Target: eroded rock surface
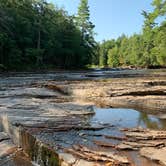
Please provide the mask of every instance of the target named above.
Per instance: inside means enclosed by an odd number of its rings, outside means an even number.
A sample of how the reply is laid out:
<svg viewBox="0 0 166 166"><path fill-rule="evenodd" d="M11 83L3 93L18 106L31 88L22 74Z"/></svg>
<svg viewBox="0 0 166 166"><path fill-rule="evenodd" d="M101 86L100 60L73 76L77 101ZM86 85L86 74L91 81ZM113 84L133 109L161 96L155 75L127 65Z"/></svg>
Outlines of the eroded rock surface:
<svg viewBox="0 0 166 166"><path fill-rule="evenodd" d="M5 149L3 154L18 146L22 147L32 160L42 165L47 165L51 166L60 165L64 166L69 165L76 166L87 165L130 165L134 164L140 166L133 157L124 154L123 150L136 150L138 153L139 149L152 147L162 149L165 145L165 132L153 131L129 131L121 132L118 127L113 124L105 124L97 121L92 123L90 119L94 114L93 105L105 107L116 107L135 108L158 114L165 114L166 108L166 77L165 72L133 71L120 71L116 72L112 71L94 72L68 73L32 74L17 74L0 77L0 118L1 122L0 127L4 132L0 134L0 147ZM138 140L138 143L133 141ZM109 132L106 134L102 133ZM5 131L8 135L4 133Z"/></svg>
<svg viewBox="0 0 166 166"><path fill-rule="evenodd" d="M141 110L145 110L150 111L157 114L159 112L161 113L166 111L166 88L165 84L162 83L166 81L166 77L164 78L131 78L111 79L103 81L85 81L84 83L80 82L69 82L68 84L64 85L64 87L68 87L69 92L74 95L75 98L80 100L93 102L96 105L103 107L118 107L133 108ZM161 86L160 84L161 81Z"/></svg>
<svg viewBox="0 0 166 166"><path fill-rule="evenodd" d="M160 164L165 165L166 165L166 156L165 158L166 153L166 149L165 147L163 148L159 148L161 149L155 148L142 148L140 152L142 156L146 157L151 160L158 161Z"/></svg>

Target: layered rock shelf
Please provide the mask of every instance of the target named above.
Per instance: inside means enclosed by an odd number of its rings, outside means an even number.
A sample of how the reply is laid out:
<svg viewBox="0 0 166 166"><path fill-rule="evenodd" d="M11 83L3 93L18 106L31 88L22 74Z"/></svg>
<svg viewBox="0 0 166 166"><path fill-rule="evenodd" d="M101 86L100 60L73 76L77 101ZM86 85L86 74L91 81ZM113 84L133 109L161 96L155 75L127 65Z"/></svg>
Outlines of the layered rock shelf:
<svg viewBox="0 0 166 166"><path fill-rule="evenodd" d="M99 165L111 166L136 165L136 166L147 165L155 166L160 165L166 165L164 157L160 156L161 153L166 155L165 151L166 143L166 134L164 128L160 127L146 129L138 126L135 128L124 128L120 127L116 124L106 123L99 121L93 121L91 120L95 113L95 107L110 108L129 108L136 109L144 113L152 114L156 117L164 122L166 111L166 75L164 70L126 70L120 71L88 71L72 73L68 72L62 72L41 74L27 73L17 73L5 75L1 75L0 82L0 166L6 163L10 166L29 166L37 164L44 166L80 166L84 165L88 166Z"/></svg>

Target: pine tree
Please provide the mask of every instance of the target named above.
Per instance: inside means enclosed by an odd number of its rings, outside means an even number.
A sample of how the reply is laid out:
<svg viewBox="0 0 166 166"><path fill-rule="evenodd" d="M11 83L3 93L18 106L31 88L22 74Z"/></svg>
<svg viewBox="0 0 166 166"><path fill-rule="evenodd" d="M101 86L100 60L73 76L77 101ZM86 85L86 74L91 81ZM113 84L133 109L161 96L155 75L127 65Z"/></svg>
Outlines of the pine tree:
<svg viewBox="0 0 166 166"><path fill-rule="evenodd" d="M81 0L80 4L78 8L78 13L76 17L76 23L80 30L81 30L82 38L82 46L84 50L84 54L85 54L83 58L83 63L90 63L92 59L92 56L94 52L94 48L96 47L96 43L94 39L94 32L93 30L95 26L93 24L90 20L90 12L88 4L88 0Z"/></svg>

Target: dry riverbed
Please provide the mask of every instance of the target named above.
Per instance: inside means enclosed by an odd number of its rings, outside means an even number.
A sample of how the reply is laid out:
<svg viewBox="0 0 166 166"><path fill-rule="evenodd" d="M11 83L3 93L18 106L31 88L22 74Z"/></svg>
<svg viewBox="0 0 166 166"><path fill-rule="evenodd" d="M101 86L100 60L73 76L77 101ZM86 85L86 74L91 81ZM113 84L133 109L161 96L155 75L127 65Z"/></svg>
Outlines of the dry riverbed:
<svg viewBox="0 0 166 166"><path fill-rule="evenodd" d="M39 74L29 73L11 73L7 75L2 74L0 80L0 149L4 149L0 151L0 166L6 163L10 166L30 166L36 163L42 166L56 166L60 165L64 166L68 165L77 166L88 165L92 166L103 165L109 166L116 165L124 165L149 166L166 165L165 157L166 153L166 96L166 70L118 70L100 71L68 72L63 72Z"/></svg>

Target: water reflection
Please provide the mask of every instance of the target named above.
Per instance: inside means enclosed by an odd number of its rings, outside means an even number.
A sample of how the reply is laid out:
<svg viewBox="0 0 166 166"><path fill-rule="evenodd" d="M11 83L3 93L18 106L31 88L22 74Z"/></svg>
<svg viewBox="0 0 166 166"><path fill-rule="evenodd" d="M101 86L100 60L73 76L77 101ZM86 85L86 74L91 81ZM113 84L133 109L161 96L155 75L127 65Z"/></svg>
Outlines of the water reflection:
<svg viewBox="0 0 166 166"><path fill-rule="evenodd" d="M140 112L139 115L138 122L139 126L141 123L145 123L144 124L146 128L155 129L160 129L161 127L161 126L160 122L157 118L151 117L146 113Z"/></svg>
<svg viewBox="0 0 166 166"><path fill-rule="evenodd" d="M137 127L141 127L153 129L166 129L166 120L161 120L157 117L154 115L150 115L146 113L137 111L132 109L107 109L95 108L96 115L91 118L92 123L93 122L96 122L109 123L114 125L118 127Z"/></svg>
<svg viewBox="0 0 166 166"><path fill-rule="evenodd" d="M160 119L160 121L161 129L166 130L166 120L164 119Z"/></svg>

